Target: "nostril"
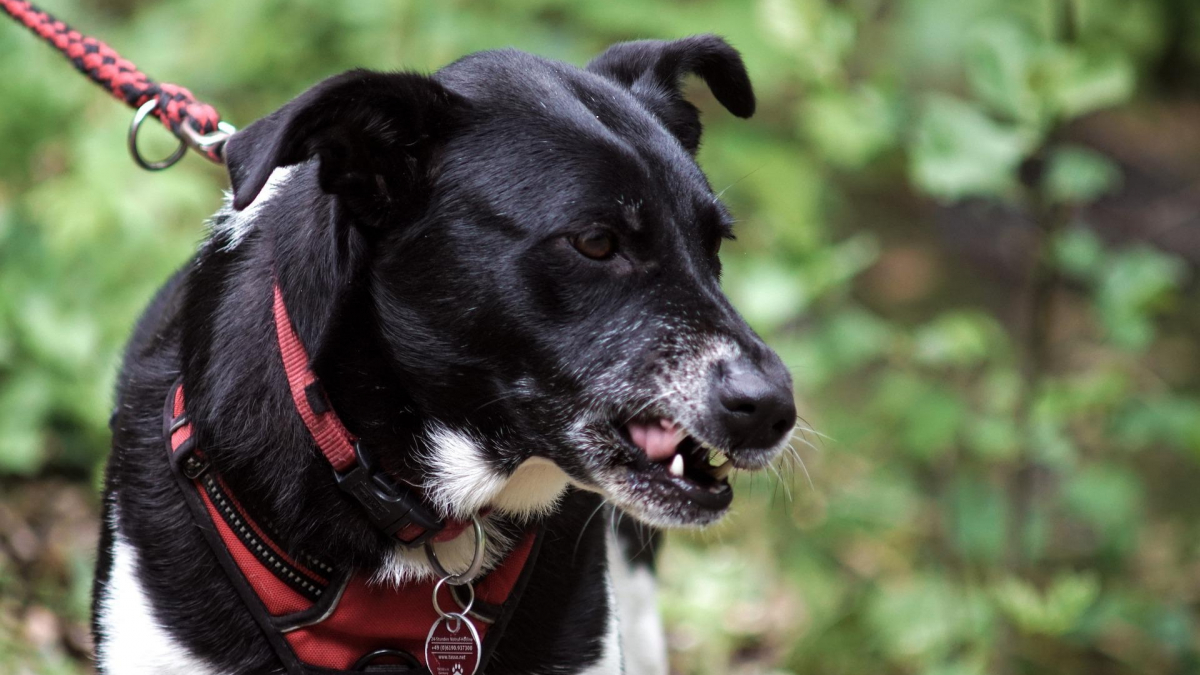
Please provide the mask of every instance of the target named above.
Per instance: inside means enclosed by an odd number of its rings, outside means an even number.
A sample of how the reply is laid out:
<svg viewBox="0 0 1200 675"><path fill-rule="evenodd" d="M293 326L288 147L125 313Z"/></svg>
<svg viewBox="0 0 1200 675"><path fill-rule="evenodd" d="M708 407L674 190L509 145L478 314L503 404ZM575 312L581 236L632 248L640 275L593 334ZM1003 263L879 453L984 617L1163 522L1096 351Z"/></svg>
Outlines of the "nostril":
<svg viewBox="0 0 1200 675"><path fill-rule="evenodd" d="M772 426L772 430L777 434L781 435L787 432L792 426L792 422L786 419L781 419Z"/></svg>
<svg viewBox="0 0 1200 675"><path fill-rule="evenodd" d="M744 374L737 375L724 380L718 392L718 399L722 408L728 413L739 416L753 416L760 413L762 409L761 383L756 379L748 377Z"/></svg>
<svg viewBox="0 0 1200 675"><path fill-rule="evenodd" d="M726 403L726 408L731 412L740 414L753 415L757 409L753 403L749 402L741 402L731 405Z"/></svg>

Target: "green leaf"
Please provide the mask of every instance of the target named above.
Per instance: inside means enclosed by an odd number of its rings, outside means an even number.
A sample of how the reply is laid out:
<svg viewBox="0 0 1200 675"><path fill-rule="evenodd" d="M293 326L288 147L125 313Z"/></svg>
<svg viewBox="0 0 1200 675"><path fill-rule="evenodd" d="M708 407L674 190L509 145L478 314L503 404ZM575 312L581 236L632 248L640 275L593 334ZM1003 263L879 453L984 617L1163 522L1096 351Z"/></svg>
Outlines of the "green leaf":
<svg viewBox="0 0 1200 675"><path fill-rule="evenodd" d="M1081 204L1093 201L1117 188L1121 181L1121 170L1111 161L1099 153L1082 147L1067 146L1057 149L1050 154L1042 188L1052 203Z"/></svg>
<svg viewBox="0 0 1200 675"><path fill-rule="evenodd" d="M1009 578L995 585L992 594L998 607L1018 628L1027 633L1049 635L1061 635L1075 628L1100 595L1100 582L1093 572L1079 573L1065 573L1057 577L1045 593L1041 593L1028 581L1016 578Z"/></svg>
<svg viewBox="0 0 1200 675"><path fill-rule="evenodd" d="M750 324L760 331L769 332L775 330L798 315L808 304L811 294L795 269L764 259L752 267L740 271L736 280L731 279L727 285L734 302Z"/></svg>
<svg viewBox="0 0 1200 675"><path fill-rule="evenodd" d="M859 367L885 354L895 338L895 332L890 325L875 315L858 308L852 307L833 315L821 331L821 339L824 355L832 367L847 370Z"/></svg>
<svg viewBox="0 0 1200 675"><path fill-rule="evenodd" d="M1171 304L1179 287L1187 279L1187 265L1177 256L1169 255L1144 246L1138 246L1112 256L1100 279L1096 297L1096 307L1112 341L1119 346L1135 349L1145 348L1154 337L1153 316L1160 310Z"/></svg>
<svg viewBox="0 0 1200 675"><path fill-rule="evenodd" d="M876 237L870 234L859 234L827 246L805 258L801 271L814 299L822 296L834 290L844 288L846 283L868 268L877 260L880 250Z"/></svg>
<svg viewBox="0 0 1200 675"><path fill-rule="evenodd" d="M863 86L853 90L827 89L813 96L799 113L807 137L825 159L838 166L858 170L896 143L897 119L891 104L877 88Z"/></svg>
<svg viewBox="0 0 1200 675"><path fill-rule="evenodd" d="M957 660L951 663L936 665L922 672L921 675L985 675L989 672L985 658L976 657L972 659Z"/></svg>
<svg viewBox="0 0 1200 675"><path fill-rule="evenodd" d="M1004 197L1015 189L1016 169L1031 148L1033 139L1029 134L1016 127L1002 124L990 118L979 108L961 100L934 94L928 99L918 122L910 153L910 172L916 185L933 197L951 201L976 196Z"/></svg>
<svg viewBox="0 0 1200 675"><path fill-rule="evenodd" d="M877 635L888 655L902 662L931 665L960 647L987 640L993 626L993 615L985 597L968 589L955 586L945 579L926 576L901 581L880 589L869 601L867 613L871 635Z"/></svg>
<svg viewBox="0 0 1200 675"><path fill-rule="evenodd" d="M1089 229L1082 227L1073 227L1062 232L1052 244L1052 254L1056 265L1065 273L1073 277L1084 280L1091 280L1098 277L1106 260L1105 248L1099 238Z"/></svg>
<svg viewBox="0 0 1200 675"><path fill-rule="evenodd" d="M958 553L968 560L989 563L997 563L1005 557L1008 534L1009 510L1006 494L998 487L975 477L961 476L955 478L949 489L946 503L947 521L950 525L951 541Z"/></svg>
<svg viewBox="0 0 1200 675"><path fill-rule="evenodd" d="M967 408L961 398L951 389L922 379L910 373L895 373L884 378L877 397L877 403L888 416L896 420L899 427L897 440L908 455L928 462L942 456L953 449L967 416Z"/></svg>
<svg viewBox="0 0 1200 675"><path fill-rule="evenodd" d="M828 518L835 526L855 532L865 531L873 536L882 537L918 517L924 506L924 497L919 486L915 485L906 472L888 468L873 468L844 486L838 499L830 500Z"/></svg>
<svg viewBox="0 0 1200 675"><path fill-rule="evenodd" d="M1039 98L1032 85L1032 72L1038 47L1034 35L1019 22L1008 16L1007 18L987 21L971 34L972 43L966 53L966 74L973 93L993 110L1010 119L1037 122L1042 108Z"/></svg>
<svg viewBox="0 0 1200 675"><path fill-rule="evenodd" d="M999 356L1002 337L999 327L991 317L981 312L969 312L959 311L946 313L917 330L915 337L914 356L919 362L931 365L950 366L969 366L978 364Z"/></svg>
<svg viewBox="0 0 1200 675"><path fill-rule="evenodd" d="M1066 469L1072 467L1077 461L1078 450L1074 438L1069 434L1065 420L1050 415L1035 415L1030 433L1031 447L1031 456L1040 462L1052 467Z"/></svg>
<svg viewBox="0 0 1200 675"><path fill-rule="evenodd" d="M1022 437L1018 428L1011 416L1005 415L984 415L973 418L966 428L966 447L982 459L997 461L1006 461L1014 459L1019 453Z"/></svg>
<svg viewBox="0 0 1200 675"><path fill-rule="evenodd" d="M1127 400L1129 408L1118 417L1115 423L1116 432L1121 444L1136 448L1143 448L1158 444L1190 452L1200 459L1200 400L1182 396L1165 395Z"/></svg>
<svg viewBox="0 0 1200 675"><path fill-rule="evenodd" d="M1136 85L1136 73L1132 63L1126 55L1121 53L1072 50L1064 50L1057 61L1049 82L1049 91L1058 114L1062 117L1068 119L1125 102L1133 95Z"/></svg>
<svg viewBox="0 0 1200 675"><path fill-rule="evenodd" d="M1125 550L1132 545L1136 539L1142 506L1142 487L1134 474L1115 465L1091 465L1083 468L1069 477L1063 489L1063 501L1069 510L1089 525L1107 546Z"/></svg>
<svg viewBox="0 0 1200 675"><path fill-rule="evenodd" d="M20 371L6 378L0 386L0 474L30 474L36 472L44 462L45 433L41 430L53 402L52 382L42 373L36 371Z"/></svg>

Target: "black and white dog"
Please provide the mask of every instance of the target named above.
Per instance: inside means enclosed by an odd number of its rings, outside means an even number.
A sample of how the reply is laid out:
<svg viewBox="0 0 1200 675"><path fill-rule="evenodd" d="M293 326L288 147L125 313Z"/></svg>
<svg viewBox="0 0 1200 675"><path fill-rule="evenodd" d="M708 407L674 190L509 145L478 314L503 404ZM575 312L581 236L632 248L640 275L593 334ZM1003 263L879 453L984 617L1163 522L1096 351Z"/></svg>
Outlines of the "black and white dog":
<svg viewBox="0 0 1200 675"><path fill-rule="evenodd" d="M281 549L369 575L373 584L395 587L431 578L423 549L398 546L340 489L292 401L271 317L276 284L332 407L390 478L414 489L433 512L447 519L481 516L488 534L487 567L504 557L524 527L544 527L541 549L486 668L489 674L666 673L665 645L654 609L652 577L637 542L612 535L610 508L652 527L698 527L717 521L731 504L728 470L764 468L788 441L796 418L789 374L780 360L744 322L719 289L721 242L731 237L731 219L694 159L702 135L698 112L680 93L683 76L697 74L730 113L748 118L756 104L741 57L720 37L615 44L583 69L508 49L472 54L430 75L353 71L331 78L230 138L225 151L233 191L196 256L159 292L134 332L120 377L93 608L99 669L108 675L203 675L282 672L284 667L188 510L164 448L163 403L174 383L182 380L194 441L247 511L262 518ZM474 550L470 532L433 546L447 568L465 568Z"/></svg>

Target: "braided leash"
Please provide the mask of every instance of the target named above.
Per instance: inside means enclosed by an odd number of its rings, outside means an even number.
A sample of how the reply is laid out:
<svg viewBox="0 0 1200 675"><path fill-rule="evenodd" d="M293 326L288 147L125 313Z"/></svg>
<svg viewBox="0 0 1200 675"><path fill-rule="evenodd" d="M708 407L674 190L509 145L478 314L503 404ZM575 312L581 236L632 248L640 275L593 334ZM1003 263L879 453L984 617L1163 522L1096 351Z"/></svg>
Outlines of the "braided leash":
<svg viewBox="0 0 1200 675"><path fill-rule="evenodd" d="M192 148L213 162L223 163L224 142L237 130L221 120L215 108L197 100L188 89L174 84L156 82L102 41L82 34L26 0L0 0L0 8L53 46L71 61L75 68L116 97L137 110L129 132L129 147L135 161L145 169L156 170L167 168L180 160L188 148ZM144 159L137 147L137 133L142 123L152 113L180 142L179 148L167 159L155 162Z"/></svg>

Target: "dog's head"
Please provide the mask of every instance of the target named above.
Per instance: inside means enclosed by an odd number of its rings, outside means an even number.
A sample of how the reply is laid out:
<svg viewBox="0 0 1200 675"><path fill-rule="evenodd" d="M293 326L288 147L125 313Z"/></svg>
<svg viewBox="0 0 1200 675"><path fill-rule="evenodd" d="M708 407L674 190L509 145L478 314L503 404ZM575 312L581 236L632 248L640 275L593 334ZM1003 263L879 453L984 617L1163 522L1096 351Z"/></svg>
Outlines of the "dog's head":
<svg viewBox="0 0 1200 675"><path fill-rule="evenodd" d="M748 118L756 103L740 55L719 37L700 36L671 42L645 41L615 45L583 69L509 50L473 54L430 76L356 71L329 79L231 138L226 149L236 209L250 208L268 183L287 182L276 169L302 163L336 206L317 218L335 233L307 239L331 249L319 254L290 251L297 243L279 240L278 275L285 294L307 298L295 321L309 324L310 351L327 353L328 328L354 292L371 311L387 361L423 421L423 450L413 458L428 496L448 514L464 515L488 505L518 514L550 507L568 482L602 493L627 511L656 526L702 525L717 519L730 505L729 469L765 467L789 439L796 417L789 374L780 360L744 322L719 288L721 242L731 237L732 220L694 160L702 131L698 111L680 93L683 76L696 73L730 112Z"/></svg>

